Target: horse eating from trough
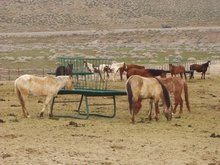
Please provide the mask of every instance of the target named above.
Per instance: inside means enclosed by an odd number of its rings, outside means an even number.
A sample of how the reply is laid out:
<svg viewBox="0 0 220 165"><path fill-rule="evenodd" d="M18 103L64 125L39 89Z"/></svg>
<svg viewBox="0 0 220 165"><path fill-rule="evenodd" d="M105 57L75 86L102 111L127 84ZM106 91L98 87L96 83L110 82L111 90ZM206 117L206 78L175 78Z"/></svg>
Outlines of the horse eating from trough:
<svg viewBox="0 0 220 165"><path fill-rule="evenodd" d="M201 77L201 79L205 79L205 74L209 65L209 63L212 61L207 61L207 62L200 65L201 64L194 64L190 65L190 70L191 72L190 79L194 78L194 71L201 72L202 72Z"/></svg>
<svg viewBox="0 0 220 165"><path fill-rule="evenodd" d="M172 78L174 74L175 77L177 75L175 74L180 74L181 78L183 78L183 73L186 80L187 79L185 69L185 67L181 65L177 65L169 64L169 68Z"/></svg>
<svg viewBox="0 0 220 165"><path fill-rule="evenodd" d="M74 64L67 64L67 66L58 66L56 69L55 75L57 76L64 75L72 75L73 65Z"/></svg>
<svg viewBox="0 0 220 165"><path fill-rule="evenodd" d="M139 75L145 77L154 77L158 76L162 77L166 77L166 72L164 70L156 69L144 69L132 68L128 70L127 73L127 80L130 76L135 75Z"/></svg>
<svg viewBox="0 0 220 165"><path fill-rule="evenodd" d="M169 93L166 88L162 83L161 81L156 78L149 77L149 78L138 76L140 75L132 75L126 82L126 89L128 97L129 107L130 113L132 117L131 118L133 124L135 121L135 115L140 111L141 107L141 103L143 99L150 99L150 109L148 115L148 117L151 121L152 108L154 102L155 110L155 119L158 120L159 108L159 101L162 100L164 108L164 114L168 121L172 119L172 107L170 99Z"/></svg>
<svg viewBox="0 0 220 165"><path fill-rule="evenodd" d="M60 76L54 77L56 76L50 76L42 77L31 75L26 74L17 78L14 83L15 91L17 94L20 103L22 107L23 116L25 117L29 117L29 114L27 110L26 105L27 97L31 94L37 96L47 96L40 114L40 117L43 117L43 114L45 110L48 106L49 104L49 109L48 111L49 117L53 117L52 110L52 102L54 98L57 94L61 88L69 89L73 89L73 78L70 76Z"/></svg>
<svg viewBox="0 0 220 165"><path fill-rule="evenodd" d="M180 109L179 114L182 114L183 112L183 100L181 94L182 96L182 91L184 91L185 101L187 109L190 113L190 110L191 112L189 103L188 86L186 80L183 79L179 77L169 77L167 78L160 78L161 83L162 82L169 92L173 94L174 98L174 104L173 113L176 113L176 108L177 110L178 105L180 105Z"/></svg>

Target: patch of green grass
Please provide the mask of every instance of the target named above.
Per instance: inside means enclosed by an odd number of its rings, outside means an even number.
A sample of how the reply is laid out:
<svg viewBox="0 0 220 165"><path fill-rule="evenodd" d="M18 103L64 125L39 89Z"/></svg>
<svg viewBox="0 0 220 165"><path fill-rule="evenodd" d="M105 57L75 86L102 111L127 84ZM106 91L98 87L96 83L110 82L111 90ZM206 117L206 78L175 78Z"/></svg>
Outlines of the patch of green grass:
<svg viewBox="0 0 220 165"><path fill-rule="evenodd" d="M1 61L1 62L0 66L3 68L13 69L18 68L23 69L34 68L38 69L39 68L48 68L55 67L55 61L52 61L47 58L52 55L54 54L47 49L34 49L32 50L16 51L10 52L6 52L0 53ZM21 58L23 58L21 57L27 58L24 62L18 60ZM39 58L40 57L42 58Z"/></svg>

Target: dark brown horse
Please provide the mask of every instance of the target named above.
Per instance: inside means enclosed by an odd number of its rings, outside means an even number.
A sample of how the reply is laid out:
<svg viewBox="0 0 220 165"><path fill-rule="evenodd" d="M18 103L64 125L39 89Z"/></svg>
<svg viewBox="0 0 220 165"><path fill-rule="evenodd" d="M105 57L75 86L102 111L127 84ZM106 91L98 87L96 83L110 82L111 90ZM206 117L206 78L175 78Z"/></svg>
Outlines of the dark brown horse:
<svg viewBox="0 0 220 165"><path fill-rule="evenodd" d="M177 65L169 64L169 68L172 78L174 74L175 77L177 75L175 74L180 74L181 78L183 78L183 73L185 77L186 80L187 78L186 79L185 67L181 65Z"/></svg>
<svg viewBox="0 0 220 165"><path fill-rule="evenodd" d="M179 105L180 105L180 109L179 114L182 114L183 112L183 100L181 96L182 95L182 91L184 91L185 99L186 106L188 111L191 112L189 102L188 87L187 82L183 79L179 77L169 77L167 78L160 78L161 81L170 93L173 93L174 97L174 106L173 113L175 113L178 106Z"/></svg>
<svg viewBox="0 0 220 165"><path fill-rule="evenodd" d="M202 72L201 79L205 79L205 74L209 65L210 61L207 61L207 62L200 65L198 64L194 64L190 65L190 70L191 72L190 79L194 78L194 70L198 72Z"/></svg>
<svg viewBox="0 0 220 165"><path fill-rule="evenodd" d="M65 75L72 75L73 65L74 64L69 64L66 66L58 66L56 69L56 76Z"/></svg>
<svg viewBox="0 0 220 165"><path fill-rule="evenodd" d="M135 75L139 75L145 77L154 77L158 76L162 77L166 77L166 72L164 70L156 69L142 69L132 68L128 70L127 73L127 80L130 76Z"/></svg>
<svg viewBox="0 0 220 165"><path fill-rule="evenodd" d="M125 72L129 72L127 71L133 68L140 69L145 69L145 67L140 65L132 64L127 64L125 62L123 66L119 68L121 81L123 79L122 74Z"/></svg>

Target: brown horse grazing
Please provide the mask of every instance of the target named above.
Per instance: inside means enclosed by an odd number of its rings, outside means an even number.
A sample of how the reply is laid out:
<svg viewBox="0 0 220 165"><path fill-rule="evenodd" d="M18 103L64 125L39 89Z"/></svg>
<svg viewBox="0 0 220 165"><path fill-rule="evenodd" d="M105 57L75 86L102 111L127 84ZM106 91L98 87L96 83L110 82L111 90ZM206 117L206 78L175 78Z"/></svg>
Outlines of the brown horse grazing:
<svg viewBox="0 0 220 165"><path fill-rule="evenodd" d="M190 71L192 71L190 77L190 79L194 78L194 70L198 72L202 72L201 79L205 79L205 74L209 65L209 63L212 61L207 61L207 62L200 65L198 64L194 64L190 65Z"/></svg>
<svg viewBox="0 0 220 165"><path fill-rule="evenodd" d="M132 64L126 64L125 62L123 66L119 68L120 73L120 77L122 81L123 79L122 74L125 72L123 71L127 72L129 72L127 71L133 68L140 69L145 69L145 67L140 65Z"/></svg>
<svg viewBox="0 0 220 165"><path fill-rule="evenodd" d="M186 79L185 67L181 65L176 66L178 65L169 64L169 68L172 78L174 74L175 77L177 75L175 74L180 74L181 78L183 78L183 73L185 77L186 80L187 78Z"/></svg>
<svg viewBox="0 0 220 165"><path fill-rule="evenodd" d="M145 77L154 77L158 76L162 77L166 77L166 72L164 70L154 69L142 69L132 68L128 70L127 73L127 80L130 76L135 75L139 75Z"/></svg>
<svg viewBox="0 0 220 165"><path fill-rule="evenodd" d="M55 76L40 77L32 75L22 75L16 79L14 83L15 91L17 94L20 103L22 107L23 115L25 117L29 117L29 113L27 111L26 106L26 102L28 95L33 94L31 95L40 96L46 96L46 99L44 103L43 109L41 110L40 117L43 117L44 110L49 106L49 117L52 117L52 107L51 109L53 99L57 94L60 89L64 87L67 89L73 89L73 80L71 76L61 76L53 77Z"/></svg>
<svg viewBox="0 0 220 165"><path fill-rule="evenodd" d="M126 82L126 88L128 96L128 98L130 113L132 115L131 119L133 124L135 121L134 116L140 111L142 104L141 106L142 99L150 99L150 109L148 115L148 117L151 121L152 108L154 102L155 108L155 115L156 120L158 120L159 108L159 100L163 100L164 109L164 113L167 120L171 120L172 118L172 107L171 105L169 93L164 85L158 79L154 78L148 78L142 77L138 75L132 75Z"/></svg>
<svg viewBox="0 0 220 165"><path fill-rule="evenodd" d="M55 73L56 76L65 75L72 75L73 65L74 64L69 64L65 67L66 66L58 66L56 69L56 75Z"/></svg>
<svg viewBox="0 0 220 165"><path fill-rule="evenodd" d="M179 114L182 114L183 112L183 100L181 96L183 89L184 91L185 99L187 110L190 112L189 98L188 93L188 87L187 82L183 79L179 77L170 77L166 78L160 78L161 81L170 93L173 93L175 102L174 105L173 113L175 113L178 105L180 104L180 109Z"/></svg>

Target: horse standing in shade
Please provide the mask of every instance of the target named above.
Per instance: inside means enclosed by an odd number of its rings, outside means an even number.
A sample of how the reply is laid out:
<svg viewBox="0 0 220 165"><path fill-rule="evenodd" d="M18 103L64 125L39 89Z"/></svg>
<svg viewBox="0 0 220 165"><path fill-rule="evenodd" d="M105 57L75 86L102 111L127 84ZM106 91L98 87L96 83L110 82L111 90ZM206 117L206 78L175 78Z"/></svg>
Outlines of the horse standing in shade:
<svg viewBox="0 0 220 165"><path fill-rule="evenodd" d="M176 108L177 110L178 105L180 105L180 109L179 114L182 114L183 112L183 100L181 96L182 95L182 91L184 91L185 101L187 109L190 112L189 98L188 93L188 87L187 82L183 79L179 77L170 77L166 78L160 78L160 80L171 94L172 92L174 96L174 104L173 113L176 113Z"/></svg>
<svg viewBox="0 0 220 165"><path fill-rule="evenodd" d="M207 62L200 65L198 64L194 64L190 65L190 71L192 71L190 77L190 79L194 78L194 70L198 72L202 72L201 77L201 79L205 79L205 74L209 65L210 61L207 61Z"/></svg>
<svg viewBox="0 0 220 165"><path fill-rule="evenodd" d="M145 69L145 67L140 65L132 64L125 64L125 62L123 66L119 68L120 72L120 77L122 81L123 79L122 75L124 72L128 72L129 70L134 68L139 69Z"/></svg>
<svg viewBox="0 0 220 165"><path fill-rule="evenodd" d="M56 76L65 75L72 75L73 65L74 64L69 64L65 67L66 66L58 66L56 69L56 75L55 73Z"/></svg>
<svg viewBox="0 0 220 165"><path fill-rule="evenodd" d="M127 73L127 80L130 76L135 75L139 75L145 77L154 77L158 76L162 77L166 77L166 72L164 70L154 69L144 69L132 68L128 70Z"/></svg>
<svg viewBox="0 0 220 165"><path fill-rule="evenodd" d="M183 73L185 77L186 80L187 78L186 79L185 67L181 65L177 65L169 64L169 68L172 78L174 74L175 77L177 75L175 74L180 74L181 78L183 78Z"/></svg>
<svg viewBox="0 0 220 165"><path fill-rule="evenodd" d="M148 117L151 121L152 108L154 102L155 108L155 119L158 120L159 108L159 100L162 100L164 107L164 114L168 121L172 119L172 107L171 105L169 93L164 85L156 78L148 78L142 77L138 75L132 75L126 82L126 88L128 96L129 107L130 111L132 123L136 122L134 118L140 110L142 105L141 106L142 99L150 99L150 109L148 115Z"/></svg>
<svg viewBox="0 0 220 165"><path fill-rule="evenodd" d="M29 114L26 108L26 102L28 95L33 94L31 95L40 96L47 96L40 114L40 117L43 117L43 114L45 110L48 106L49 104L49 108L48 113L50 118L51 117L53 116L52 111L52 107L51 109L53 99L57 94L60 89L64 87L67 89L73 89L73 80L71 76L61 76L53 77L55 76L40 77L32 75L26 75L28 74L20 76L16 79L14 83L15 91L17 94L20 103L22 107L23 115L25 117L29 117Z"/></svg>

